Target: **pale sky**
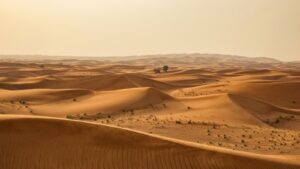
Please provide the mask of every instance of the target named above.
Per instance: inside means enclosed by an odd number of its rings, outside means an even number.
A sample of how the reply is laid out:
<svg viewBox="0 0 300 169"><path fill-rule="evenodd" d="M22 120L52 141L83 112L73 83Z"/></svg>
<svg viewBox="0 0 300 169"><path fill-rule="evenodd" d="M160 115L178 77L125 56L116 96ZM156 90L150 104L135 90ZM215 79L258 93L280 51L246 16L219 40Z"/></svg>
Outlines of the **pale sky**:
<svg viewBox="0 0 300 169"><path fill-rule="evenodd" d="M105 56L178 53L209 53L230 54L259 57L271 57L282 60L300 60L300 0L0 0L0 54L34 54L57 55L90 56Z"/></svg>

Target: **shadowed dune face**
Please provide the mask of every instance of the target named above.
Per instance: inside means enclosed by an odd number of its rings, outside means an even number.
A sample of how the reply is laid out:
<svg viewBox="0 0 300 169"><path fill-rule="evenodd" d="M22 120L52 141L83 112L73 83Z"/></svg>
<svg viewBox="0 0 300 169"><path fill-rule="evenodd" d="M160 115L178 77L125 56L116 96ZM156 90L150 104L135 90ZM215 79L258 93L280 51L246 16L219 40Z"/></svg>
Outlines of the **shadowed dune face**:
<svg viewBox="0 0 300 169"><path fill-rule="evenodd" d="M235 85L231 91L231 93L236 93L240 95L255 98L269 103L275 105L282 107L293 109L298 109L300 108L300 104L296 104L300 99L300 81L296 81L292 82L285 82L263 83L253 83L236 86Z"/></svg>
<svg viewBox="0 0 300 169"><path fill-rule="evenodd" d="M72 168L77 169L108 168L160 168L164 169L183 168L193 169L198 168L224 169L231 168L299 168L300 156L300 75L299 63L286 63L265 59L253 59L232 56L206 55L168 56L152 56L120 58L110 58L91 60L48 60L0 61L0 158L0 169L29 168ZM168 64L169 70L154 73L154 69L161 68ZM32 118L32 116L47 116L61 118L61 120L48 118ZM122 128L127 128L146 133L131 132ZM151 135L145 133L163 136L164 138ZM189 141L193 143L182 142L178 140ZM165 137L177 139L166 139Z"/></svg>
<svg viewBox="0 0 300 169"><path fill-rule="evenodd" d="M242 168L249 169L255 168L262 169L266 168L273 169L279 169L284 168L295 169L300 167L299 165L293 164L284 160L278 160L268 157L260 156L256 157L250 154L236 153L204 147L199 147L193 146L188 143L180 143L122 129L99 125L70 121L51 119L19 118L8 118L0 119L0 151L2 158L0 158L0 168L16 168L33 169L38 168L77 169L111 168L118 169L129 168L127 169L151 168L155 169L160 168L184 169L188 168L193 169L199 168L216 169Z"/></svg>

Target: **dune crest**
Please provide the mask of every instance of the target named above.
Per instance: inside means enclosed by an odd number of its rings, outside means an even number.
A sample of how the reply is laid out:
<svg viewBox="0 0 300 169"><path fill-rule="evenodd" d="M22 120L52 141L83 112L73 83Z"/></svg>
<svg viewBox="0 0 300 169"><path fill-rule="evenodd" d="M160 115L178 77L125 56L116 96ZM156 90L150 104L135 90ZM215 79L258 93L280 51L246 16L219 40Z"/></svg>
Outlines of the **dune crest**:
<svg viewBox="0 0 300 169"><path fill-rule="evenodd" d="M199 145L199 146L185 142L153 136L130 130L126 130L119 128L75 121L62 120L49 118L13 117L2 116L0 120L0 152L3 158L0 159L0 168L21 168L28 169L43 168L70 169L74 168L83 169L105 168L110 169L137 168L164 168L181 169L192 168L223 169L240 168L241 165L246 169L250 169L254 168L261 169L267 168L272 169L279 169L284 168L295 169L300 167L300 165L284 159L278 159L266 156L228 151Z"/></svg>

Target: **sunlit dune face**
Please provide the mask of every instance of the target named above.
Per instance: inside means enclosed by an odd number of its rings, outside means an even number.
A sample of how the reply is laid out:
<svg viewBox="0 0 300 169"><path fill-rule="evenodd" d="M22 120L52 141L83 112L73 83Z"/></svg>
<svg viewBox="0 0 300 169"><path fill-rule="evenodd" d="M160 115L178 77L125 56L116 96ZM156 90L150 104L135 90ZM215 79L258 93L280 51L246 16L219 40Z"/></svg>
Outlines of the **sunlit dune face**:
<svg viewBox="0 0 300 169"><path fill-rule="evenodd" d="M300 0L257 0L249 1L225 0L221 1L217 0L129 0L46 0L42 1L34 0L0 0L0 54L31 54L100 56L111 55L126 55L160 53L187 53L191 52L232 54L252 56L262 56L273 57L283 60L299 60L300 52L299 48L300 40Z"/></svg>

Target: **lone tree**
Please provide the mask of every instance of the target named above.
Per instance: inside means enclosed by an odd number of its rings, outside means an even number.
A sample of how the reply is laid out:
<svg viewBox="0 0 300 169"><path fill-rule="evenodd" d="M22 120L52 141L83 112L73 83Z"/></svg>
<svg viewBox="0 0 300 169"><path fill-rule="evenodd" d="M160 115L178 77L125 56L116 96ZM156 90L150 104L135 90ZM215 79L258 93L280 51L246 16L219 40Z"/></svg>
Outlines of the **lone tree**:
<svg viewBox="0 0 300 169"><path fill-rule="evenodd" d="M167 72L169 68L168 65L164 65L163 68L164 72Z"/></svg>
<svg viewBox="0 0 300 169"><path fill-rule="evenodd" d="M161 69L160 68L157 68L153 69L154 73L157 73L155 74L161 73Z"/></svg>

